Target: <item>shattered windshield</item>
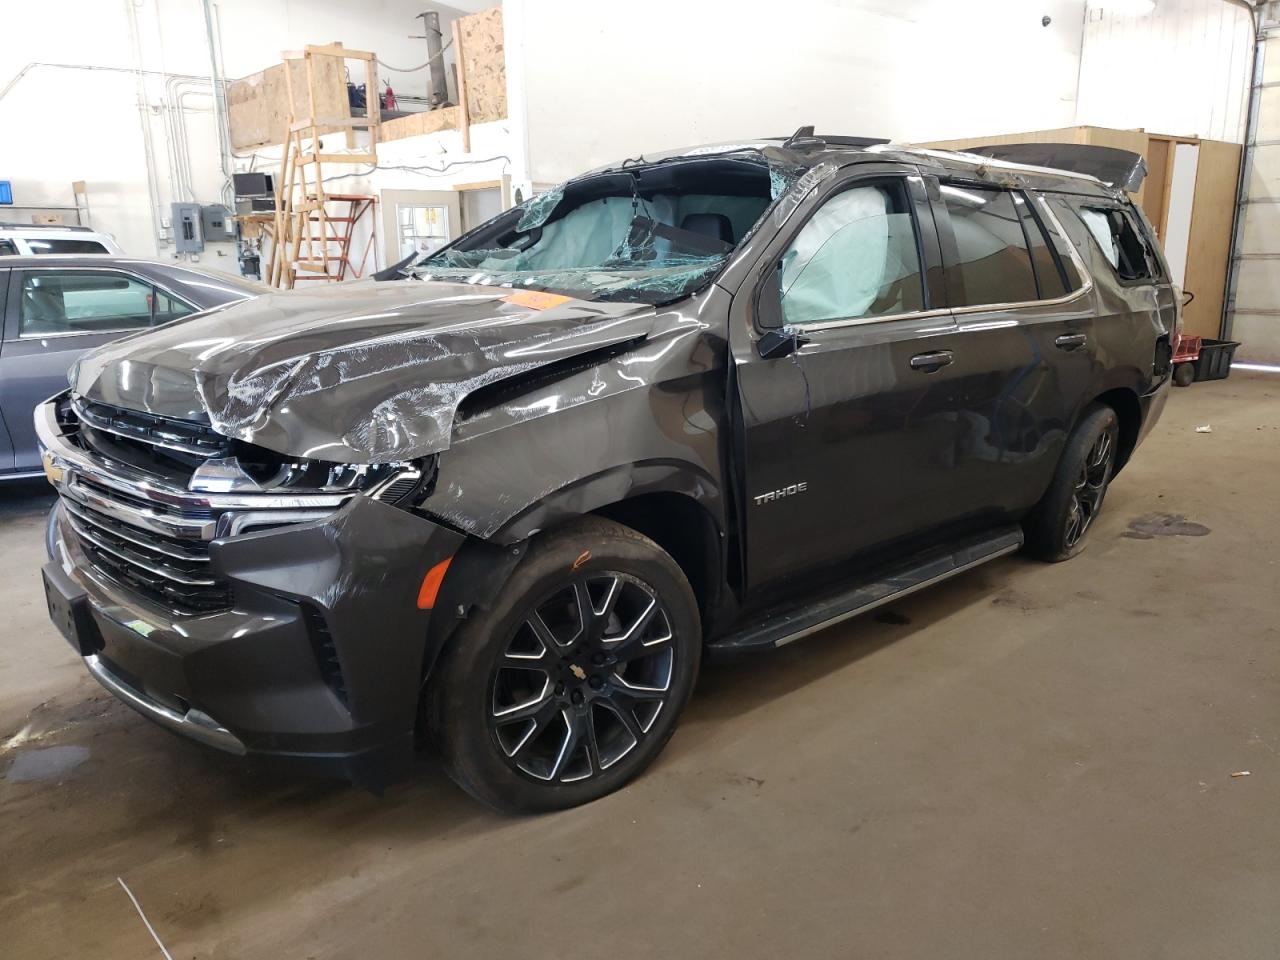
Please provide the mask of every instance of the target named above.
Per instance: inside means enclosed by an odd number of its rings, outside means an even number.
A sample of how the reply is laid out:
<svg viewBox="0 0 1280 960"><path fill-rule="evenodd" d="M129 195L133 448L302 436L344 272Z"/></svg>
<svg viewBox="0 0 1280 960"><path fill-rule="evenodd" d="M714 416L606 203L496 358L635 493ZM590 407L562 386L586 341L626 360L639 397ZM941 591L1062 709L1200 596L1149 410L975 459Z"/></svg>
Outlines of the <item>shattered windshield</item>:
<svg viewBox="0 0 1280 960"><path fill-rule="evenodd" d="M621 300L666 303L692 293L719 271L735 248L751 232L773 200L793 183L798 172L778 170L757 153L743 153L629 165L576 179L537 196L460 238L452 245L416 263L411 272L421 278L552 291L594 300Z"/></svg>

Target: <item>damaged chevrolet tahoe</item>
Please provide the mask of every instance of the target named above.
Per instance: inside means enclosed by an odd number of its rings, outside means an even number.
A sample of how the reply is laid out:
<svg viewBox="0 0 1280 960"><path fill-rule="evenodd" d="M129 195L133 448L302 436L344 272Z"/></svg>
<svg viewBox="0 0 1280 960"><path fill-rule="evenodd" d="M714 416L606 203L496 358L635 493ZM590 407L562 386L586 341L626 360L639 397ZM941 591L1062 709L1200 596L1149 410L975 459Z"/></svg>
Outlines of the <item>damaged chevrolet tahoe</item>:
<svg viewBox="0 0 1280 960"><path fill-rule="evenodd" d="M50 614L96 679L163 727L226 752L298 763L376 787L405 771L421 738L433 738L452 777L476 797L501 809L539 811L584 803L618 788L646 767L673 733L706 653L773 648L1019 548L1055 561L1080 552L1111 481L1161 413L1180 306L1149 226L1127 195L1142 175L1138 157L1098 148L1040 145L958 155L801 131L790 138L738 143L634 160L582 176L504 213L386 280L269 295L149 331L86 355L70 374L71 388L35 410L46 471L59 491L44 574Z"/></svg>

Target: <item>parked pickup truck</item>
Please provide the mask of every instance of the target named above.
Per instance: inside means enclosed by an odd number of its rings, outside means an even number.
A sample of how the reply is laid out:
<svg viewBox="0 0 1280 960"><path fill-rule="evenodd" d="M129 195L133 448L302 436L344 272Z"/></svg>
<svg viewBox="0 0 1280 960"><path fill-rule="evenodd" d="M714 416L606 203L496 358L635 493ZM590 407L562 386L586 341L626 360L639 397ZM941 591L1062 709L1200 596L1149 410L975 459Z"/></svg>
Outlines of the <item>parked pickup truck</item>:
<svg viewBox="0 0 1280 960"><path fill-rule="evenodd" d="M51 616L99 682L160 725L224 751L300 763L376 786L405 771L421 735L433 737L453 778L478 798L501 809L538 811L577 805L613 791L643 770L672 735L707 652L771 649L1017 549L1053 562L1080 552L1109 487L1163 409L1180 307L1150 227L1124 191L1142 172L1134 155L1068 145L1042 159L1062 169L1018 165L1016 147L999 158L909 148L801 131L791 138L720 145L629 161L582 176L508 211L383 281L269 295L106 346L80 359L68 389L35 412L46 471L61 495L44 576Z"/></svg>

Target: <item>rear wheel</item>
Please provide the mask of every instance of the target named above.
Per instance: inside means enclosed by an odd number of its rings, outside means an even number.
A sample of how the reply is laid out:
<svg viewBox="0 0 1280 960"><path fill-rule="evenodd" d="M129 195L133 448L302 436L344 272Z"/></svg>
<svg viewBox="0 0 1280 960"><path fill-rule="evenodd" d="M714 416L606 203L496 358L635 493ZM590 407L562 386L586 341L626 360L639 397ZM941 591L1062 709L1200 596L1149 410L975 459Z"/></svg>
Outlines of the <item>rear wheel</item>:
<svg viewBox="0 0 1280 960"><path fill-rule="evenodd" d="M622 786L647 766L669 739L696 680L701 642L699 620L693 594L679 566L651 540L619 524L591 517L533 543L495 605L464 625L432 677L427 703L429 725L451 776L473 796L501 810L531 812L552 810L589 802Z"/></svg>
<svg viewBox="0 0 1280 960"><path fill-rule="evenodd" d="M1054 562L1069 559L1084 549L1087 534L1101 509L1115 466L1119 432L1116 414L1112 408L1100 404L1089 408L1069 439L1048 492L1034 509L1024 525L1028 552L1042 559Z"/></svg>
<svg viewBox="0 0 1280 960"><path fill-rule="evenodd" d="M1175 366L1173 374L1173 380L1174 384L1180 387L1185 387L1190 385L1194 382L1195 376L1195 365L1190 362L1184 362Z"/></svg>

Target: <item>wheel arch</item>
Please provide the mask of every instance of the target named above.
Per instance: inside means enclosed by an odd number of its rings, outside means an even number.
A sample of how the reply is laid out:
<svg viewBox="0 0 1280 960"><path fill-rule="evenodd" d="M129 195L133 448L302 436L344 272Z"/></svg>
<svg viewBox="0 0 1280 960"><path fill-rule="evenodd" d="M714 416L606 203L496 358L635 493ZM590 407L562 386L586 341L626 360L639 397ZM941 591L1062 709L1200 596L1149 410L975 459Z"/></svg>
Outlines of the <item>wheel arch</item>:
<svg viewBox="0 0 1280 960"><path fill-rule="evenodd" d="M1137 445L1142 423L1142 411L1138 394L1128 387L1116 387L1098 394L1083 410L1094 404L1109 406L1116 414L1119 432L1119 440L1114 474L1118 474L1126 464Z"/></svg>
<svg viewBox="0 0 1280 960"><path fill-rule="evenodd" d="M657 543L679 565L693 589L707 634L722 618L722 612L731 601L726 581L729 543L724 500L718 485L706 472L688 462L650 461L610 469L566 485L551 493L504 525L490 540L503 545L527 542L531 536L559 528L582 516L597 515L628 526Z"/></svg>
<svg viewBox="0 0 1280 960"><path fill-rule="evenodd" d="M725 549L721 528L707 508L688 495L672 491L654 491L598 507L593 513L633 529L652 540L671 556L684 573L696 598L705 636L716 622L725 598Z"/></svg>

